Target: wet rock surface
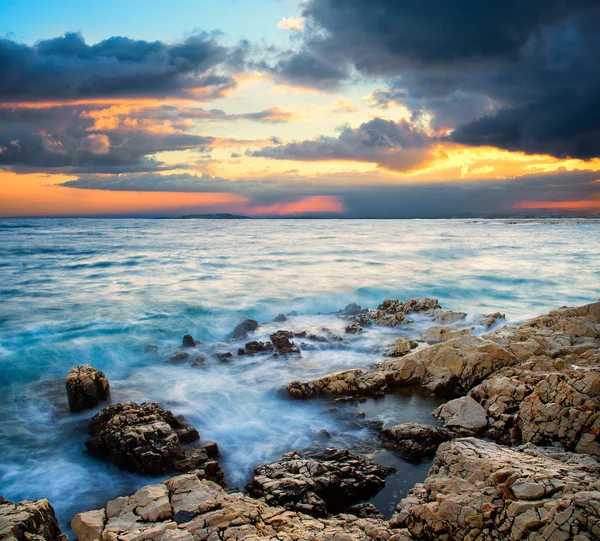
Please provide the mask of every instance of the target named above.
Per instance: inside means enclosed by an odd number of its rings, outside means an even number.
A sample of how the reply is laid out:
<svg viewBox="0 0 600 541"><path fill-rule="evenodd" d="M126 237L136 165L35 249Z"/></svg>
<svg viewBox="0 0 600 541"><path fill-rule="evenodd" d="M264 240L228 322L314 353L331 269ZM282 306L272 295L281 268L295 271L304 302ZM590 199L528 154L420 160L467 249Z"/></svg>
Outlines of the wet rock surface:
<svg viewBox="0 0 600 541"><path fill-rule="evenodd" d="M243 338L250 333L255 331L259 326L258 321L246 318L242 318L238 323L234 329L232 333L232 338L235 339Z"/></svg>
<svg viewBox="0 0 600 541"><path fill-rule="evenodd" d="M415 423L402 423L382 430L381 437L386 448L394 450L402 456L410 460L414 460L434 454L440 444L451 439L455 436L454 432L445 428Z"/></svg>
<svg viewBox="0 0 600 541"><path fill-rule="evenodd" d="M378 465L358 455L353 454L346 450L328 449L319 453L301 455L295 452L287 453L278 461L256 468L248 488L253 495L263 497L268 504L321 517L333 512L339 512L346 506L357 503L374 495L385 485L385 478L393 469Z"/></svg>
<svg viewBox="0 0 600 541"><path fill-rule="evenodd" d="M67 536L61 533L54 511L48 500L44 499L32 501L23 501L17 504L8 501L0 496L0 539L8 541L68 541Z"/></svg>
<svg viewBox="0 0 600 541"><path fill-rule="evenodd" d="M110 396L110 387L108 379L103 372L98 370L90 365L86 364L81 366L75 366L70 369L66 376L65 383L70 410L73 412L78 412L98 406L101 401L107 400Z"/></svg>
<svg viewBox="0 0 600 541"><path fill-rule="evenodd" d="M452 539L491 540L496 539L519 540L596 540L600 535L600 486L598 465L569 464L543 456L530 454L473 438L467 438L442 444L439 448L432 468L426 481L412 489L407 497L401 501L391 522L392 526L406 526L414 538L425 540Z"/></svg>
<svg viewBox="0 0 600 541"><path fill-rule="evenodd" d="M229 540L266 541L270 540L311 541L365 541L369 540L410 541L404 530L391 530L387 521L377 517L362 518L352 514L343 514L327 518L318 518L299 512L276 506L270 506L263 500L254 499L240 493L228 494L218 485L209 481L199 479L197 475L188 474L174 477L161 484L148 486L127 497L118 498L108 503L105 508L76 515L72 522L73 531L81 541L126 541L150 539L161 541L206 541Z"/></svg>
<svg viewBox="0 0 600 541"><path fill-rule="evenodd" d="M156 474L174 471L186 471L201 469L205 477L218 481L222 481L222 472L218 463L210 459L207 450L201 447L196 449L183 449L181 444L196 441L200 436L196 429L185 424L173 415L171 411L163 409L154 403L144 403L140 405L130 402L106 407L94 416L89 423L88 431L93 437L85 443L91 454L109 459L123 469L149 474Z"/></svg>

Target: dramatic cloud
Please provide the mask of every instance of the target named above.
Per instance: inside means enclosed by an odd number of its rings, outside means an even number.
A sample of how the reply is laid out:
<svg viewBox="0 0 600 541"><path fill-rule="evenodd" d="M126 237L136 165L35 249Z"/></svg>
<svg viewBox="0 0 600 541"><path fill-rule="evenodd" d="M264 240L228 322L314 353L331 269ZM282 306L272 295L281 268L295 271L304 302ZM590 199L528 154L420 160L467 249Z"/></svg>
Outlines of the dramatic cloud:
<svg viewBox="0 0 600 541"><path fill-rule="evenodd" d="M376 118L354 129L349 126L341 127L339 137L329 137L323 136L316 139L277 145L250 152L250 156L303 161L325 161L336 160L374 162L385 168L402 171L411 169L426 160L433 141L424 133L403 120L396 122Z"/></svg>
<svg viewBox="0 0 600 541"><path fill-rule="evenodd" d="M215 34L201 33L190 37L179 43L169 44L159 41L150 42L122 37L113 37L90 46L79 33L68 33L61 37L41 41L31 46L4 39L0 40L0 100L33 100L55 98L61 99L137 95L166 95L193 89L204 89L214 96L233 86L235 82L231 75L216 72L216 68L238 66L244 51L240 48L232 49L220 45Z"/></svg>
<svg viewBox="0 0 600 541"><path fill-rule="evenodd" d="M153 192L228 193L245 198L248 204L244 211L249 213L275 215L299 212L329 212L348 217L399 218L419 218L485 216L539 215L555 209L562 212L597 213L600 208L600 173L587 171L559 172L527 175L505 180L461 180L421 183L384 175L360 174L362 180L349 185L345 180L353 180L353 174L325 175L315 178L293 176L231 181L224 178L190 174L126 174L115 176L81 175L78 179L65 182L61 186L90 190Z"/></svg>
<svg viewBox="0 0 600 541"><path fill-rule="evenodd" d="M357 76L389 78L389 88L373 96L380 103L393 100L406 105L418 115L431 115L434 128L459 128L452 140L473 145L492 145L513 150L583 158L600 156L600 120L597 113L597 97L600 93L597 62L600 55L600 3L592 0L549 0L545 2L534 0L493 0L486 2L472 0L419 2L383 0L307 0L301 14L305 21L302 44L294 54L289 54L273 67L276 77L294 84L330 89ZM559 119L550 120L557 112Z"/></svg>

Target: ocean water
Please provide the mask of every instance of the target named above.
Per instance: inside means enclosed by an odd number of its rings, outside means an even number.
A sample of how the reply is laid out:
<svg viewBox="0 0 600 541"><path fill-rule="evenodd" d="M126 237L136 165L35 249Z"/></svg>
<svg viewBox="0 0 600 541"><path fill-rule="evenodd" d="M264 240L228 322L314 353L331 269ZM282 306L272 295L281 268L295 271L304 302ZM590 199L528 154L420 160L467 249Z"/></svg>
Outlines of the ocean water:
<svg viewBox="0 0 600 541"><path fill-rule="evenodd" d="M267 322L280 313L298 312L284 323L265 323L256 334L257 340L280 328L342 334L346 322L331 313L351 302L374 308L385 298L437 297L444 308L468 312L471 322L479 314L502 311L513 324L557 307L596 301L600 290L600 223L571 221L520 223L456 220L247 220L149 220L41 219L37 220L0 220L0 495L14 501L44 497L51 501L66 532L73 514L103 505L107 500L158 480L124 472L85 453L87 422L95 411L69 414L63 380L66 373L74 364L91 363L110 377L113 401L153 400L181 415L200 430L201 437L219 442L228 482L243 488L254 466L277 458L285 451L317 445L349 446L399 468L374 501L387 515L415 481L423 480L430 462L410 464L386 452L373 450L374 433L361 421L378 419L388 425L406 421L433 422L431 411L441 402L435 397L409 390L362 404L334 405L326 401L291 402L279 393L285 383L348 368L369 367L383 358L383 346L398 336L416 337L429 322L418 316L413 324L393 329L374 329L337 345L307 344L300 358L235 357L241 343L227 340L237 321L244 316ZM165 364L188 332L203 343L195 353L210 358L203 366ZM235 354L229 363L220 363L213 355L229 350ZM148 343L158 346L158 354L144 353Z"/></svg>

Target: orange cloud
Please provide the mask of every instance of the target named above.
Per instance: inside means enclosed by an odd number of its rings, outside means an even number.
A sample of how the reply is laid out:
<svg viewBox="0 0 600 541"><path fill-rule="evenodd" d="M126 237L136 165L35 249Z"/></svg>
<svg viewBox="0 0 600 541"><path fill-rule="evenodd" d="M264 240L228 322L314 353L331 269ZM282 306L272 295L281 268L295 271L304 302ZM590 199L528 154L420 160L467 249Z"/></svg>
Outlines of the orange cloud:
<svg viewBox="0 0 600 541"><path fill-rule="evenodd" d="M271 205L252 207L248 212L252 215L272 215L283 216L313 213L332 213L341 212L346 210L340 197L336 196L312 196L295 201L275 203Z"/></svg>
<svg viewBox="0 0 600 541"><path fill-rule="evenodd" d="M512 206L516 209L540 209L563 210L584 210L588 209L593 210L600 209L600 200L580 200L578 201L521 201Z"/></svg>
<svg viewBox="0 0 600 541"><path fill-rule="evenodd" d="M223 210L234 210L247 203L246 197L230 193L198 193L105 191L99 190L77 190L56 185L74 177L65 175L17 174L10 172L0 171L0 217L22 216L99 215L137 213L153 213L193 209L206 207L208 212Z"/></svg>

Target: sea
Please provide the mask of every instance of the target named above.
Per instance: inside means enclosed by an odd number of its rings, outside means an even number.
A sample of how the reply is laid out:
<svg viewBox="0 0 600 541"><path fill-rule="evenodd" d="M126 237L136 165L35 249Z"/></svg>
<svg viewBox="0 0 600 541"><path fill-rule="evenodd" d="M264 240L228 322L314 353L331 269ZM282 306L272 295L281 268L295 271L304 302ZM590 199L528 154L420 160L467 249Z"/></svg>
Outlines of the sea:
<svg viewBox="0 0 600 541"><path fill-rule="evenodd" d="M436 424L431 412L443 399L415 389L402 389L383 398L362 403L338 404L329 400L293 401L281 391L287 383L350 368L368 368L385 358L386 349L398 336L416 339L431 322L425 317L415 317L413 323L392 328L370 328L361 335L345 335L346 320L334 313L352 302L373 309L386 298L433 297L445 308L468 313L464 325L474 325L476 334L485 330L477 324L481 315L499 311L507 315L500 324L515 324L553 309L596 301L600 294L600 222L582 220L422 220L4 219L0 221L0 495L13 501L47 498L55 509L64 532L70 533L69 523L74 514L103 506L107 501L163 479L126 472L86 453L87 423L98 409L75 414L69 413L63 379L72 365L90 364L105 372L110 381L113 402L156 401L199 429L202 440L217 441L230 490L245 488L255 466L277 459L287 451L327 446L352 449L397 469L373 501L387 517L411 487L425 478L432 459L409 463L378 446L374 420L386 426L409 421ZM231 340L231 331L243 316L262 323L252 339L262 340L279 328L344 338L318 344L298 338L300 357L236 356L245 340ZM179 351L185 333L202 342L197 351L204 361L197 366L164 362ZM232 351L233 356L223 363L218 354ZM272 322L278 314L287 314L286 322Z"/></svg>

